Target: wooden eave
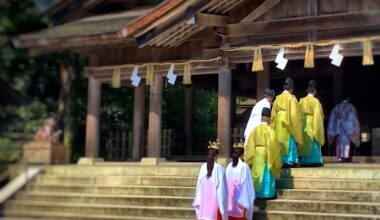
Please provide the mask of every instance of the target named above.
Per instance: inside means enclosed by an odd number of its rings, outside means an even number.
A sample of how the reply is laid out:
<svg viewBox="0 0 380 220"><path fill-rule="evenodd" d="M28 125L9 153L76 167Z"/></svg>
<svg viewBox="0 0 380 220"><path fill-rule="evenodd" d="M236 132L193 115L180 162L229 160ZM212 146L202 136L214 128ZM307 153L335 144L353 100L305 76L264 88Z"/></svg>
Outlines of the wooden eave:
<svg viewBox="0 0 380 220"><path fill-rule="evenodd" d="M221 58L227 60L230 65L242 63L251 63L253 58L253 51L229 51L229 49L204 49L204 58L207 59L218 56L221 56ZM346 57L362 56L363 52L363 48L361 43L351 43L349 44L341 45L341 49L339 53ZM295 48L290 50L285 49L285 58L289 60L301 60L305 58L305 48ZM326 46L324 47L318 47L314 49L314 58L328 58L332 50L332 46ZM262 57L263 61L266 62L275 61L278 51L278 50L263 50ZM372 46L372 51L374 55L380 55L380 42L374 42Z"/></svg>
<svg viewBox="0 0 380 220"><path fill-rule="evenodd" d="M100 34L84 36L53 37L45 37L43 31L20 35L13 39L13 44L18 48L45 48L50 50L56 48L60 47L70 48L74 46L81 46L84 42L89 40L94 43L90 45L96 45L100 42L97 41L109 40L126 39L132 39L133 35L132 35L156 20L160 17L166 14L187 0L167 0L149 12L142 15L126 26L112 32L105 32Z"/></svg>
<svg viewBox="0 0 380 220"><path fill-rule="evenodd" d="M110 83L112 80L112 76L115 68L120 69L121 73L121 81L129 80L133 71L133 67L129 65L115 65L113 66L92 66L85 68L86 77L92 77L98 80L103 83ZM202 63L196 63L192 65L191 72L192 75L204 75L215 74L220 68L225 67L230 67L234 68L236 66L230 66L225 58L224 59L216 60L208 62ZM155 74L158 74L162 76L166 76L168 69L170 65L155 66ZM183 76L184 72L184 65L180 64L176 64L174 69L176 74L179 76ZM146 69L145 67L139 68L138 73L141 78L146 78ZM181 62L180 59L172 62L174 63Z"/></svg>
<svg viewBox="0 0 380 220"><path fill-rule="evenodd" d="M215 27L226 26L228 22L228 17L224 16L233 9L247 1L245 0L211 0L209 3L201 5L197 8L196 12L189 16L185 14L179 19L172 22L167 22L166 24L159 24L148 28L144 31L140 33L147 33L145 37L144 42L140 43L140 47L148 46L167 47L177 47L196 34L208 27ZM193 4L189 1L192 5L197 5L195 0ZM156 22L159 23L165 23L163 22Z"/></svg>
<svg viewBox="0 0 380 220"><path fill-rule="evenodd" d="M180 5L181 4L186 2L186 0L167 0L161 4L155 9L146 15L138 19L134 22L126 27L120 30L121 35L124 36L130 36L134 35L139 31L144 28L145 28L152 23Z"/></svg>

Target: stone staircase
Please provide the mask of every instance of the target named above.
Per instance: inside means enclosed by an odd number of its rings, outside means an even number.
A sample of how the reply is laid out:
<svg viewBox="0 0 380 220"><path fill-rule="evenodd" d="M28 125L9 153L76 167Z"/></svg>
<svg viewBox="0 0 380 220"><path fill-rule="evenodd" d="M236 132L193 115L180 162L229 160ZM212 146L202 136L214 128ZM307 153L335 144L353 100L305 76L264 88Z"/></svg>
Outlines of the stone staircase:
<svg viewBox="0 0 380 220"><path fill-rule="evenodd" d="M94 166L79 166L75 165L46 167L43 173L39 175L11 199L4 204L2 211L5 219L55 219L59 220L78 219L105 219L164 220L195 219L195 212L191 205L193 199L198 172L200 167L200 163L162 163L158 165L142 165L138 163L101 163ZM302 168L284 169L281 178L278 182L278 199L265 201L260 199L256 201L255 219L380 219L380 167L376 165L337 165L331 164L321 168Z"/></svg>
<svg viewBox="0 0 380 220"><path fill-rule="evenodd" d="M263 201L257 200L256 204L259 210L254 215L260 219L335 219L380 219L380 165L350 164L331 164L321 168L300 168L286 169L282 170L281 178L277 183L278 195L278 199Z"/></svg>

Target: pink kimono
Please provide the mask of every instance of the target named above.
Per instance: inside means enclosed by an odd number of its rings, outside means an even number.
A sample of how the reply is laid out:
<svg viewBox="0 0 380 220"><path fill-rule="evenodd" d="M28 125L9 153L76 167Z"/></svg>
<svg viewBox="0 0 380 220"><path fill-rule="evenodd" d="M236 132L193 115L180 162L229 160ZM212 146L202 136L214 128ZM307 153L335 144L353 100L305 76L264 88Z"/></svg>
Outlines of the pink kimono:
<svg viewBox="0 0 380 220"><path fill-rule="evenodd" d="M196 193L193 204L196 210L196 215L198 220L215 220L221 217L222 220L227 220L227 186L225 176L224 168L220 165L215 162L211 178L207 178L207 165L205 162L201 167L198 179Z"/></svg>
<svg viewBox="0 0 380 220"><path fill-rule="evenodd" d="M254 188L250 169L248 165L239 159L238 163L235 168L232 165L232 161L227 167L226 172L226 176L228 187L228 208L227 210L229 219L247 219L251 220L253 216L254 201L255 197L255 192Z"/></svg>

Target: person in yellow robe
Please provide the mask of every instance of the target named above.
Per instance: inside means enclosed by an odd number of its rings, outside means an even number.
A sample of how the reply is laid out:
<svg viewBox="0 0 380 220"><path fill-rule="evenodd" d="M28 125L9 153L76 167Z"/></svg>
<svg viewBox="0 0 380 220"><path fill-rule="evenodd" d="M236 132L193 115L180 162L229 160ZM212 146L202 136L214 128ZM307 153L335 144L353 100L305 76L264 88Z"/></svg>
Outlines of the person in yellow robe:
<svg viewBox="0 0 380 220"><path fill-rule="evenodd" d="M304 165L323 165L323 158L321 152L321 147L325 144L324 129L324 125L323 120L324 116L322 106L318 99L315 98L316 92L316 82L313 80L311 80L308 85L308 95L300 100L300 104L301 110L303 114L303 143L299 149L299 162Z"/></svg>
<svg viewBox="0 0 380 220"><path fill-rule="evenodd" d="M256 198L271 198L275 197L276 188L275 179L280 177L280 172L282 164L281 159L281 148L275 130L268 125L269 119L270 121L271 110L265 107L262 111L262 123L253 130L249 135L246 144L246 148L247 150L244 156L245 162L250 166L256 195Z"/></svg>
<svg viewBox="0 0 380 220"><path fill-rule="evenodd" d="M297 145L303 144L302 123L302 113L298 102L296 98L292 93L294 88L294 83L291 78L287 78L284 85L284 90L281 94L277 96L273 104L272 109L272 115L270 123L271 127L275 130L280 142L281 147L282 161L285 166L292 166L298 164L298 158Z"/></svg>

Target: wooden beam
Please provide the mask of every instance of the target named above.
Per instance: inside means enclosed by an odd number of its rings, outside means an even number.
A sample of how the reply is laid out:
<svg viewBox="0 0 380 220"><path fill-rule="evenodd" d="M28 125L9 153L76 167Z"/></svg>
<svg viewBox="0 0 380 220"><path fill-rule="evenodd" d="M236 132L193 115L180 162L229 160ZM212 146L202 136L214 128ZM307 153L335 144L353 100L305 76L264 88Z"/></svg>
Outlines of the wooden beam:
<svg viewBox="0 0 380 220"><path fill-rule="evenodd" d="M317 0L308 0L308 16L317 16L318 14L318 7ZM310 30L308 33L308 39L309 41L313 41L317 40L317 31L315 30Z"/></svg>
<svg viewBox="0 0 380 220"><path fill-rule="evenodd" d="M228 22L228 17L226 16L217 15L202 13L197 13L195 16L195 23L199 25L208 27L219 26L227 26Z"/></svg>
<svg viewBox="0 0 380 220"><path fill-rule="evenodd" d="M85 153L86 157L95 158L99 156L99 146L100 112L101 88L101 83L97 80L93 78L89 78L88 89L88 101L87 108L86 131L86 144Z"/></svg>
<svg viewBox="0 0 380 220"><path fill-rule="evenodd" d="M133 139L132 146L132 158L135 159L139 159L141 155L141 151L143 144L144 133L143 130L144 124L145 103L145 83L141 82L139 86L139 87L134 88L134 96L133 117L133 130L132 141Z"/></svg>
<svg viewBox="0 0 380 220"><path fill-rule="evenodd" d="M219 49L205 49L205 58L214 57L221 53L223 54L223 58L228 60L230 64L235 63L248 63L252 62L253 51L238 51L232 52L226 51ZM362 56L362 43L354 43L352 44L347 44L342 46L342 50L339 50L341 54L348 57L357 56ZM304 59L305 53L305 48L299 48L297 49L286 50L285 54L285 58L291 60L295 60ZM315 48L315 58L328 58L331 52L332 46L328 46L326 47L319 47ZM274 61L276 57L278 50L263 50L263 61ZM373 42L373 55L380 55L380 42Z"/></svg>
<svg viewBox="0 0 380 220"><path fill-rule="evenodd" d="M315 37L307 32L297 32L293 33L264 35L256 36L251 36L233 37L227 39L231 47L251 45L272 45L292 43L300 42L315 41L323 41L341 39L346 39L348 36L352 38L357 37L364 37L378 35L380 34L380 25L375 26L367 27L359 27L348 29L329 30L325 30L315 31L316 35Z"/></svg>
<svg viewBox="0 0 380 220"><path fill-rule="evenodd" d="M94 66L86 68L86 76L98 77L101 76L112 76L114 68L121 68L121 76L130 77L134 67L130 66L123 67L122 65L116 65L114 66ZM223 58L220 60L211 61L204 63L192 64L191 70L193 75L202 74L203 71L209 72L210 69L213 70L216 68L227 67L229 66L228 59ZM170 65L154 66L155 74L166 75ZM183 71L184 65L176 64L174 70L177 75L183 75ZM144 78L146 73L146 68L139 68L139 75ZM177 63L174 60L173 63Z"/></svg>
<svg viewBox="0 0 380 220"><path fill-rule="evenodd" d="M230 150L231 144L230 135L231 113L231 80L232 78L231 69L227 68L220 68L218 75L218 109L217 132L217 137L221 144L221 148L220 151L221 157L226 158L230 158Z"/></svg>
<svg viewBox="0 0 380 220"><path fill-rule="evenodd" d="M243 18L241 22L252 22L259 18L259 17L263 15L280 2L282 0L267 0L264 2L258 7L245 17Z"/></svg>
<svg viewBox="0 0 380 220"><path fill-rule="evenodd" d="M367 27L380 25L380 11L366 11L368 12L349 13L318 16L313 16L280 20L256 22L231 24L227 26L227 36L230 37L253 36L268 35L302 32L306 32L312 30L327 30L344 29L360 27Z"/></svg>
<svg viewBox="0 0 380 220"><path fill-rule="evenodd" d="M220 68L208 68L210 69L206 69L196 70L192 71L192 76L200 75L204 75L217 74L219 69ZM108 76L94 76L96 79L103 83L110 83L112 80L112 75L110 76L106 75ZM122 75L121 77L122 83L130 83L130 76L128 75ZM159 73L161 74L156 74L162 77L166 77L167 73ZM182 73L178 76L182 76L183 75L183 71ZM235 65L230 65L233 66L235 69ZM141 77L144 78L145 78L145 76Z"/></svg>
<svg viewBox="0 0 380 220"><path fill-rule="evenodd" d="M162 98L163 82L163 78L156 74L154 77L154 86L150 87L149 111L149 117L148 138L147 155L148 157L159 158L161 151L161 131L162 125L161 127L162 121Z"/></svg>
<svg viewBox="0 0 380 220"><path fill-rule="evenodd" d="M157 22L157 18L161 18L162 17L169 12L174 9L181 4L187 1L183 0L169 0L162 4L154 10L146 15L138 19L127 27L121 30L122 36L133 35L135 34L142 29L143 29L155 22Z"/></svg>

